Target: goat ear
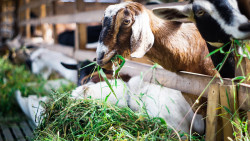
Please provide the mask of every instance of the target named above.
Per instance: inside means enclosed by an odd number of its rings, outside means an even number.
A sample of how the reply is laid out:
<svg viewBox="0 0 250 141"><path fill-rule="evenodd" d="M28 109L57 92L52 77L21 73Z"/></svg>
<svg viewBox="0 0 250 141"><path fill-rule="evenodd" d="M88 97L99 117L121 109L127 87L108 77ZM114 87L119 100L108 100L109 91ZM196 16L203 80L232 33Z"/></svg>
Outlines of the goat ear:
<svg viewBox="0 0 250 141"><path fill-rule="evenodd" d="M61 62L61 65L68 69L73 70L77 70L77 64L68 64Z"/></svg>
<svg viewBox="0 0 250 141"><path fill-rule="evenodd" d="M162 7L156 8L152 10L154 14L160 18L167 20L183 22L192 21L194 21L193 17L192 4L188 4L186 5L181 6L181 5L176 6Z"/></svg>
<svg viewBox="0 0 250 141"><path fill-rule="evenodd" d="M153 46L154 40L154 36L150 27L150 22L148 14L146 12L142 12L142 13L136 16L135 17L135 21L133 25L132 24L132 29L131 44L131 57L139 58L143 57L148 50Z"/></svg>

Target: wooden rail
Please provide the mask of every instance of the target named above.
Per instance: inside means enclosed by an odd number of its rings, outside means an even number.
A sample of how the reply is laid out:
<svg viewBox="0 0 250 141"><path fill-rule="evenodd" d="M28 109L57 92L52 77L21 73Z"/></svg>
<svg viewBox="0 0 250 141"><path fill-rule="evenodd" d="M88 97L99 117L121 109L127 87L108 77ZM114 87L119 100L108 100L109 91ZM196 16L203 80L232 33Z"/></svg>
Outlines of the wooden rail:
<svg viewBox="0 0 250 141"><path fill-rule="evenodd" d="M24 26L28 24L35 25L39 25L45 23L53 24L64 23L87 23L96 22L100 22L103 16L104 12L104 10L93 10L95 11L90 11L82 12L74 14L62 15L53 16L40 19L33 19L25 21L21 21L19 25L20 26ZM160 6L167 6L178 5L182 5L186 3L169 3L167 4L163 4ZM149 6L145 6L149 9L152 9L158 6L156 5L151 5ZM89 17L87 18L82 18L84 17Z"/></svg>
<svg viewBox="0 0 250 141"><path fill-rule="evenodd" d="M48 4L54 1L58 1L56 0L38 0L40 1L36 0L38 1L33 1L28 4L24 5L19 8L19 12L25 11L27 9L35 8L41 6L39 5Z"/></svg>
<svg viewBox="0 0 250 141"><path fill-rule="evenodd" d="M188 93L196 95L200 95L210 82L213 78L210 76L194 73L187 72L183 71L176 73L171 72L166 70L162 68L157 68L153 74L151 70L152 66L153 65L149 65L136 62L128 60L126 60L126 62L124 66L121 71L121 73L125 73L130 75L133 76L140 75L142 71L144 73L150 71L150 73L145 74L144 80L149 81L150 81L153 76L163 85L169 88L179 90L185 93ZM78 50L74 51L72 47L70 47L59 45L50 45L44 44L41 46L43 46L49 49L63 53L76 59L82 61L87 59L91 61L95 58L96 58L96 53L92 51L82 50ZM243 84L239 84L238 91L238 97L240 108L246 110L250 109L250 85L242 83ZM223 79L223 84L226 85L232 85L232 80L230 79L225 79L227 78ZM222 82L219 78L215 78L212 82L211 84L220 83ZM208 93L208 88L204 93L203 97L207 97ZM236 84L239 82L235 81L234 83Z"/></svg>

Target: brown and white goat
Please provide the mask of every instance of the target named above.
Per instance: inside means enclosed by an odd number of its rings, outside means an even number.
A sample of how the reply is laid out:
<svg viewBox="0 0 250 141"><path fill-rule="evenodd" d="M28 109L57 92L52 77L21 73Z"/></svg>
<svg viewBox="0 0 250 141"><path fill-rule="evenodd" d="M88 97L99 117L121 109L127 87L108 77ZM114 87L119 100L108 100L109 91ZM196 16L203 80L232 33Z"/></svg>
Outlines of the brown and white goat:
<svg viewBox="0 0 250 141"><path fill-rule="evenodd" d="M103 28L99 40L99 44L97 48L97 63L104 68L110 68L112 64L110 60L117 54L121 54L125 57L129 56L139 58L146 56L166 69L173 72L186 71L210 75L215 75L217 71L213 70L214 66L210 57L206 58L205 57L208 53L206 43L193 23L184 23L168 21L163 20L157 17L149 10L139 3L133 2L126 2L110 6L106 9L103 20Z"/></svg>

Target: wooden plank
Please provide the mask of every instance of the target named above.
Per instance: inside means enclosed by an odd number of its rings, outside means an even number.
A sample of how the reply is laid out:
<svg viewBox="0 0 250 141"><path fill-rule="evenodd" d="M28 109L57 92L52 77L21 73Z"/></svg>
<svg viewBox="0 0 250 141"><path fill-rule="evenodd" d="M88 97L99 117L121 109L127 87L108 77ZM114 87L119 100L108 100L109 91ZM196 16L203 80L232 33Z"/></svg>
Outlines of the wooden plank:
<svg viewBox="0 0 250 141"><path fill-rule="evenodd" d="M6 12L1 12L0 17L5 16L13 16L14 15L14 11L8 11Z"/></svg>
<svg viewBox="0 0 250 141"><path fill-rule="evenodd" d="M196 95L200 95L209 83L211 81L212 77L200 74L193 73L181 71L182 72L175 73L165 70L161 68L157 68L155 72L155 76L158 80L162 84L167 87L170 88L182 91L182 92ZM128 60L126 60L126 62L124 66L121 71L122 72L133 76L142 74L140 73L149 71L152 67L152 65L149 65L135 62ZM246 110L250 109L250 95L249 97L250 89L250 85L246 84L240 84L239 86L238 97L240 108ZM74 57L78 60L85 60L87 59L92 61L96 56L96 53L92 51L83 51L79 50L74 53ZM152 77L152 73L148 73L145 77L145 81L150 81ZM223 83L228 85L232 84L232 80L226 78L222 80L225 82ZM212 83L216 83L221 82L220 79L217 78L216 77ZM207 92L206 90L203 96L203 97L207 97L208 90Z"/></svg>
<svg viewBox="0 0 250 141"><path fill-rule="evenodd" d="M12 136L11 132L8 127L7 125L3 124L1 126L0 124L2 131L2 132L6 141L14 141L14 137Z"/></svg>
<svg viewBox="0 0 250 141"><path fill-rule="evenodd" d="M218 129L217 124L218 126L218 119L217 121L218 116L218 112L217 108L219 107L219 95L220 93L219 84L214 84L210 85L208 93L208 101L207 110L206 127L206 140L209 141L216 141L217 133Z"/></svg>
<svg viewBox="0 0 250 141"><path fill-rule="evenodd" d="M52 25L53 35L54 43L58 43L58 39L57 30L57 25L55 24ZM56 16L57 12L56 8L57 6L55 1L53 2L52 3L52 8L53 16Z"/></svg>
<svg viewBox="0 0 250 141"><path fill-rule="evenodd" d="M25 141L25 138L22 133L17 124L13 124L10 126L13 132L16 139L16 140L21 141Z"/></svg>
<svg viewBox="0 0 250 141"><path fill-rule="evenodd" d="M81 24L77 23L76 25L75 36L75 48L76 50L81 49L86 49L87 39L87 26L85 24ZM76 0L75 4L76 8L76 12L80 12L80 6L85 4L83 2L82 0Z"/></svg>
<svg viewBox="0 0 250 141"><path fill-rule="evenodd" d="M74 51L74 50L71 46L67 46L56 44L52 45L46 44L44 44L42 45L51 50L52 50L60 52L68 56L73 57Z"/></svg>
<svg viewBox="0 0 250 141"><path fill-rule="evenodd" d="M235 76L248 76L248 75L250 72L250 60L247 58L243 58L239 67L238 69L236 66L236 72ZM249 121L248 127L250 127L250 111L248 110L245 112L247 113L247 117ZM249 81L248 77L244 83L250 84L250 79ZM236 56L236 62L240 61L239 60L239 58L240 57ZM250 104L250 103L249 99L247 102L246 100L246 103ZM250 135L250 128L248 128L248 132ZM247 95L248 97L250 96L248 95ZM241 99L241 97L238 98ZM247 92L248 94L248 91Z"/></svg>
<svg viewBox="0 0 250 141"><path fill-rule="evenodd" d="M21 12L29 8L33 8L38 7L43 4L48 4L54 1L58 1L56 0L38 0L40 1L37 0L35 1L33 1L26 5L22 6L19 8L19 12Z"/></svg>
<svg viewBox="0 0 250 141"><path fill-rule="evenodd" d="M42 4L40 7L40 18L45 18L46 16L46 4ZM46 37L46 30L47 32L45 25L43 24L41 25L42 31L42 36L45 42L47 40Z"/></svg>
<svg viewBox="0 0 250 141"><path fill-rule="evenodd" d="M31 127L33 131L37 128L36 127L32 121L30 120L29 119L28 123L30 127Z"/></svg>
<svg viewBox="0 0 250 141"><path fill-rule="evenodd" d="M34 137L33 133L32 132L27 123L28 122L22 121L20 124L20 128L22 129L24 133L26 138L30 139Z"/></svg>
<svg viewBox="0 0 250 141"><path fill-rule="evenodd" d="M36 25L46 23L52 24L63 23L87 23L100 22L103 16L104 10L94 10L92 11L82 12L74 14L70 14L54 16L44 18L40 20L41 19L31 20L21 21L19 25L20 26L24 26L27 24ZM186 3L166 3L168 4L155 5L145 6L149 9L150 9L161 6L167 6L178 5L182 5ZM82 18L85 17L87 18Z"/></svg>
<svg viewBox="0 0 250 141"><path fill-rule="evenodd" d="M31 25L30 24L26 24L26 38L30 38L31 36ZM26 21L29 20L30 20L30 10L28 7L25 11L25 15ZM31 0L25 0L26 4L27 5L30 1Z"/></svg>
<svg viewBox="0 0 250 141"><path fill-rule="evenodd" d="M75 38L76 36L75 41L75 48L78 49L86 49L87 39L87 26L84 24L77 24L76 27L77 27L75 31L76 34Z"/></svg>
<svg viewBox="0 0 250 141"><path fill-rule="evenodd" d="M233 141L234 137L233 134L233 130L232 126L230 122L230 121L235 119L232 117L234 116L230 115L236 113L235 117L236 115L237 117L237 108L238 110L237 101L237 97L234 97L235 94L236 95L236 87L232 85L224 85L220 86L220 102L222 107L221 112L222 110L222 114L223 130L224 139L225 141L229 139L230 137ZM229 109L230 111L230 112L228 111Z"/></svg>

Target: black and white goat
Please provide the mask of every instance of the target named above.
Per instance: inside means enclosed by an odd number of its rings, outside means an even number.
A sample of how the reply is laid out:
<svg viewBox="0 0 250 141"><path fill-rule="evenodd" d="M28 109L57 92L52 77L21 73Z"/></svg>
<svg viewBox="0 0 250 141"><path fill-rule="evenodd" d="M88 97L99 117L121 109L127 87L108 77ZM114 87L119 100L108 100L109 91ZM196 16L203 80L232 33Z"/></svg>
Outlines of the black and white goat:
<svg viewBox="0 0 250 141"><path fill-rule="evenodd" d="M242 39L249 38L250 34L250 30L246 28L250 24L245 16L240 13L236 0L194 0L188 4L183 6L179 6L161 7L153 9L153 13L158 16L162 18L167 20L178 21L194 21L203 38L206 40L209 52L215 51L216 47L221 47L227 45L222 49L225 51L229 51L231 44L226 44L231 41L231 38ZM233 78L235 73L235 65L234 54L230 53L228 58L225 63L220 72L221 76L224 77ZM218 66L222 61L225 55L220 53L213 54L211 57L215 66Z"/></svg>
<svg viewBox="0 0 250 141"><path fill-rule="evenodd" d="M75 70L70 70L65 68L61 63L62 62L64 62L70 64L76 64L77 62L76 60L65 55L61 53L43 48L39 48L39 49L32 53L30 57L32 72L36 74L42 74L42 75L46 80L49 77L52 71L52 70L56 71L60 74L65 78L72 81L73 82L77 83L77 71Z"/></svg>
<svg viewBox="0 0 250 141"><path fill-rule="evenodd" d="M78 71L77 87L78 86L82 85L84 84L89 80L87 79L86 78L86 82L82 82L85 77L89 75L95 71L96 65L92 62L88 60L84 61L81 61L76 64L67 64L63 62L60 63L64 66L64 67L70 70L74 70Z"/></svg>

